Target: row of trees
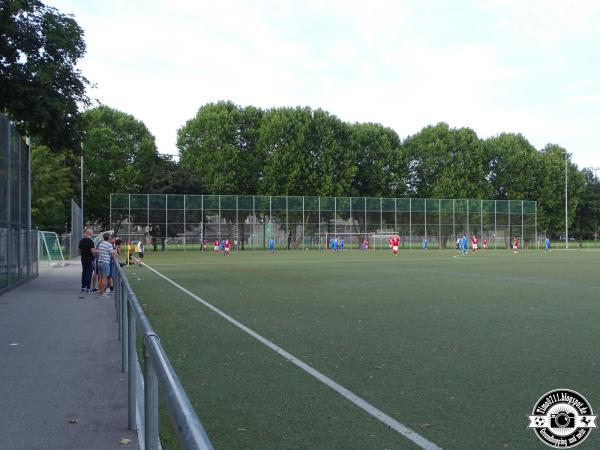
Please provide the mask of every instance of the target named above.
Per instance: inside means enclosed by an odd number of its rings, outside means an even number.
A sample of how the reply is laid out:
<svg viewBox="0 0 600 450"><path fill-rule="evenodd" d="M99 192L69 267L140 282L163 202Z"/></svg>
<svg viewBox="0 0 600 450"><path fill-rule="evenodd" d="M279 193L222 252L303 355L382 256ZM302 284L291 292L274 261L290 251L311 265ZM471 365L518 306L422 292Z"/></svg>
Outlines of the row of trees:
<svg viewBox="0 0 600 450"><path fill-rule="evenodd" d="M251 106L242 107L230 102L206 104L177 131L178 161L159 153L153 136L144 124L132 116L105 106L90 107L91 102L85 93L90 83L76 68L77 61L86 53L83 32L74 19L36 0L4 0L0 5L0 109L16 123L22 133L32 135L33 219L37 227L62 231L67 226L69 199L79 197L79 156L83 154L85 162L85 202L86 220L107 226L110 192L195 193L296 195L530 199L538 201L540 228L556 236L564 229L564 162L567 150L551 143L538 151L520 134L503 133L488 139L481 139L469 128L452 128L443 123L429 126L402 140L394 130L375 123L347 123L321 109L301 108L276 108L265 110ZM589 237L598 232L600 216L600 183L590 170L580 170L569 161L569 219L581 237Z"/></svg>
<svg viewBox="0 0 600 450"><path fill-rule="evenodd" d="M557 236L564 228L564 185L566 149L550 143L539 151L520 134L505 133L483 140L470 128L451 128L445 123L428 126L402 141L394 130L375 123L347 123L323 110L306 108L278 108L263 110L253 107L240 107L228 101L204 105L179 131L177 143L180 154L180 166L201 180L206 192L232 194L351 196L501 199L529 199L539 201L539 223L542 230ZM588 171L581 171L568 160L569 216L582 235L590 236L598 230L598 180Z"/></svg>

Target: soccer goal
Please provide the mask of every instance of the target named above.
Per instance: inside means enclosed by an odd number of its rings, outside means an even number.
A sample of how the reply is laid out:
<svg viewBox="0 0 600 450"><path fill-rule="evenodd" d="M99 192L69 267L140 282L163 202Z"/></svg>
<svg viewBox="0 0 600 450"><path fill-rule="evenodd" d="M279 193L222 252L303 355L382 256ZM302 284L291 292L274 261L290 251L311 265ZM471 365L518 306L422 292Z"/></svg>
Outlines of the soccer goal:
<svg viewBox="0 0 600 450"><path fill-rule="evenodd" d="M63 253L58 236L55 232L43 231L38 231L38 237L42 244L37 247L40 249L42 258L47 259L51 267L63 267L65 264Z"/></svg>
<svg viewBox="0 0 600 450"><path fill-rule="evenodd" d="M395 237L400 237L399 233L394 231L386 231L384 232L380 232L369 235L372 243L372 248L378 250L386 250L391 248L390 240ZM399 240L402 246L402 239Z"/></svg>
<svg viewBox="0 0 600 450"><path fill-rule="evenodd" d="M321 239L321 248L328 250L365 250L371 248L371 242L368 234L362 233L343 233L325 233ZM365 239L367 244L365 247Z"/></svg>
<svg viewBox="0 0 600 450"><path fill-rule="evenodd" d="M390 238L398 236L398 233L391 232L379 233L325 233L321 242L321 248L328 250L371 250L375 249L379 250L388 248L388 243ZM343 243L343 247L339 246Z"/></svg>

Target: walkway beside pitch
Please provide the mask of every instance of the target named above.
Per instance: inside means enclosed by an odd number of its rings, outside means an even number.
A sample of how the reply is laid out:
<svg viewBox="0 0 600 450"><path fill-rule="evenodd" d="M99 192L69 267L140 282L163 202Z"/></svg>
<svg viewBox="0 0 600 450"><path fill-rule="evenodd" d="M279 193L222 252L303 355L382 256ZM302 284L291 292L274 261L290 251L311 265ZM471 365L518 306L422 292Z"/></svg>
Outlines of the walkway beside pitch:
<svg viewBox="0 0 600 450"><path fill-rule="evenodd" d="M127 377L121 371L120 352L113 299L101 300L91 295L79 300L81 265L75 260L65 267L40 271L38 278L0 296L0 450L39 449L138 449L136 433L127 430Z"/></svg>

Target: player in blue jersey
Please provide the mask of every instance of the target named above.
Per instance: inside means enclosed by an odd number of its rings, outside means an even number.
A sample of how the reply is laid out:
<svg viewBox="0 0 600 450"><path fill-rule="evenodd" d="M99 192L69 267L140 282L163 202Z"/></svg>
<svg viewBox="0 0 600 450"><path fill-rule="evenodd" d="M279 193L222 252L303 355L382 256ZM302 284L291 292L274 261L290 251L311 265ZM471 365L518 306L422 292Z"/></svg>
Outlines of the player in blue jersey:
<svg viewBox="0 0 600 450"><path fill-rule="evenodd" d="M269 251L272 253L274 253L274 240L271 238L268 243L269 247Z"/></svg>
<svg viewBox="0 0 600 450"><path fill-rule="evenodd" d="M332 249L335 252L339 251L338 250L338 243L337 238L333 238L331 243Z"/></svg>
<svg viewBox="0 0 600 450"><path fill-rule="evenodd" d="M545 240L545 251L547 255L550 251L550 249L551 243L549 237L546 237Z"/></svg>
<svg viewBox="0 0 600 450"><path fill-rule="evenodd" d="M466 257L468 250L468 240L466 234L464 234L462 239L461 242L461 250L464 256L465 255Z"/></svg>
<svg viewBox="0 0 600 450"><path fill-rule="evenodd" d="M429 241L428 240L426 236L423 240L422 246L423 250L428 250Z"/></svg>
<svg viewBox="0 0 600 450"><path fill-rule="evenodd" d="M340 253L342 251L343 251L344 246L344 242L343 238L340 238L338 241L338 245Z"/></svg>

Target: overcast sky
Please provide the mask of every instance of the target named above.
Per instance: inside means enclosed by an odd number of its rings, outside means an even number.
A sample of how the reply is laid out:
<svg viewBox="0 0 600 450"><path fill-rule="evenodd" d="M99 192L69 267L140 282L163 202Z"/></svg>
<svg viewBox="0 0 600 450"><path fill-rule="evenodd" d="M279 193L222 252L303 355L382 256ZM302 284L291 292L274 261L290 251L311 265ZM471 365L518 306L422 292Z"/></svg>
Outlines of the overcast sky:
<svg viewBox="0 0 600 450"><path fill-rule="evenodd" d="M565 146L580 167L600 166L600 0L492 0L436 1L410 0L380 1L330 0L274 1L230 0L50 0L46 3L74 16L85 32L87 54L79 66L87 78L98 86L89 95L106 105L131 114L143 121L156 137L160 153L177 154L176 132L204 103L225 100L267 108L277 106L308 106L327 110L346 121L377 122L395 129L402 139L427 125L443 121L454 127L472 127L483 138L503 132L521 132L539 149L549 142Z"/></svg>

